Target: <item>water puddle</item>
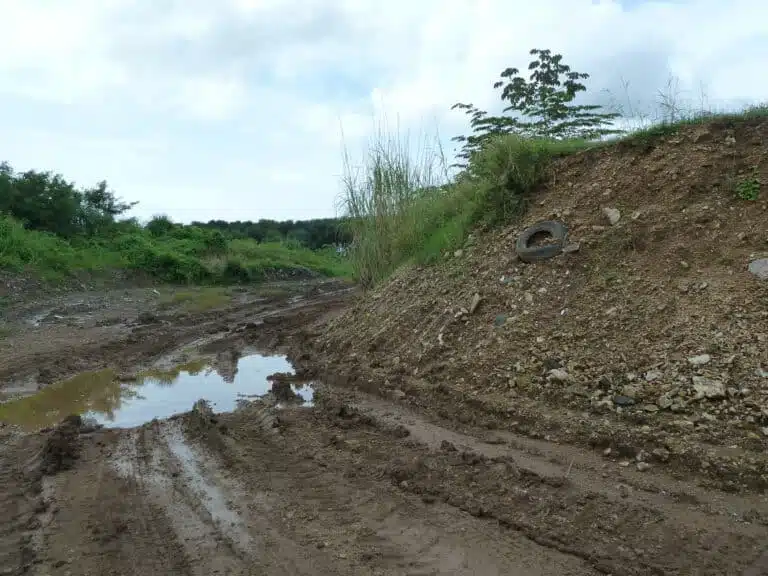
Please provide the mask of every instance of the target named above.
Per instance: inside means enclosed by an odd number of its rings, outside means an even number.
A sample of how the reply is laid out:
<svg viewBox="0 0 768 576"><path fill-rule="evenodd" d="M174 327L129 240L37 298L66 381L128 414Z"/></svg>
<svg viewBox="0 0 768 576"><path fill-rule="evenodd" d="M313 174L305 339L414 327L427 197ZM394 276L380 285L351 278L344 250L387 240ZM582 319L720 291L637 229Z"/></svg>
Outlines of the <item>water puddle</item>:
<svg viewBox="0 0 768 576"><path fill-rule="evenodd" d="M69 414L79 414L103 426L124 428L139 426L156 418L161 419L189 411L197 400L206 399L216 413L233 411L241 401L262 397L269 394L278 407L288 404L308 406L312 404L313 390L309 384L294 381L294 369L285 357L251 354L242 357L222 356L212 359L203 359L166 370L149 370L128 381L120 381L113 370L106 370L84 373L62 382L50 386L33 395L0 404L0 421L14 424L31 431L54 425Z"/></svg>

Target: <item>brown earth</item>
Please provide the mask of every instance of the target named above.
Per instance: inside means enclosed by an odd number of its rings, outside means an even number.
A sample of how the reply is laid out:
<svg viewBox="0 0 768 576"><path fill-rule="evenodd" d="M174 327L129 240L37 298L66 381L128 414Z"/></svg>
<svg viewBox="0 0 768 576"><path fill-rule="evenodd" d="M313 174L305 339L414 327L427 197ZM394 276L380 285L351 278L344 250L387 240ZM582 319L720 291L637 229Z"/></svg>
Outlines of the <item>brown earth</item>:
<svg viewBox="0 0 768 576"><path fill-rule="evenodd" d="M747 271L750 260L768 256L768 158L766 151L768 122L752 120L738 123L691 126L652 144L643 142L595 150L564 159L555 165L551 182L537 196L522 224L476 236L439 266L407 269L357 302L329 326L308 334L298 349L321 374L382 395L402 395L411 404L444 418L603 450L607 448L685 478L733 492L765 489L768 481L768 284ZM570 241L579 243L579 250L535 265L517 261L513 242L523 227L547 218L561 218L570 228ZM757 202L739 199L735 189L743 178L757 177L764 188ZM618 209L622 218L612 226L603 209Z"/></svg>
<svg viewBox="0 0 768 576"><path fill-rule="evenodd" d="M97 429L73 416L52 429L28 433L0 424L0 573L40 575L249 574L768 575L768 458L764 455L768 433L768 287L746 271L749 261L768 253L768 204L737 199L734 189L743 176L768 181L764 143L768 125L749 123L692 127L654 144L592 151L559 162L523 224L554 216L565 220L580 250L531 266L517 261L512 248L520 226L480 234L436 267L404 270L384 286L360 296L341 283L303 282L244 289L133 289L77 293L16 302L6 309L0 340L0 393L20 396L84 370L112 367L124 377L159 363L215 353L222 374L244 348L288 354L298 373L271 376L273 394L228 414L214 414L201 402L189 413L131 429ZM273 403L290 392L293 381L315 379L315 406L281 408ZM603 208L619 209L621 220L611 226Z"/></svg>

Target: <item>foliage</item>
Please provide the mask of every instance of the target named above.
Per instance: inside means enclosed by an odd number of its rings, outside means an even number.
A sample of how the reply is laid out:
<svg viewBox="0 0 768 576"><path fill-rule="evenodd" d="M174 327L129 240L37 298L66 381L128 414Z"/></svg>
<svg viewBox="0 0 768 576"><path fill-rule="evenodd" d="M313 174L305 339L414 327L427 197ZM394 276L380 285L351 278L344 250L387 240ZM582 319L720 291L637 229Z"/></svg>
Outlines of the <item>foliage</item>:
<svg viewBox="0 0 768 576"><path fill-rule="evenodd" d="M347 245L351 240L347 227L342 220L329 218L300 221L279 221L263 219L256 222L248 221L227 222L222 220L211 220L205 223L201 222L192 222L196 227L216 229L235 238L250 238L259 242L283 242L290 241L314 250L333 245Z"/></svg>
<svg viewBox="0 0 768 576"><path fill-rule="evenodd" d="M759 198L760 192L760 182L755 169L755 173L751 177L740 180L736 185L736 194L741 200L755 201Z"/></svg>
<svg viewBox="0 0 768 576"><path fill-rule="evenodd" d="M413 161L406 148L394 138L383 138L372 147L364 174L356 177L347 167L344 179L344 201L353 238L349 255L355 277L365 286L371 286L384 279L403 263L430 263L462 246L470 231L476 225L496 225L513 220L524 211L530 195L546 176L552 159L584 147L583 141L559 141L543 139L530 139L508 134L490 139L479 153L474 154L466 170L453 182L448 180L442 153L425 154L420 161Z"/></svg>
<svg viewBox="0 0 768 576"><path fill-rule="evenodd" d="M484 145L495 137L504 134L513 134L529 138L544 138L556 140L590 140L622 132L612 127L612 122L618 117L618 113L601 111L601 105L572 103L580 92L586 91L586 86L579 81L588 78L589 74L572 71L570 67L562 62L562 55L553 53L549 50L532 49L530 53L538 58L530 62L528 69L531 73L528 80L524 79L517 68L507 68L500 74L501 80L493 85L494 89L501 89L501 100L507 103L502 116L492 116L471 104L457 103L451 108L464 110L470 119L471 135L453 137L454 141L462 143L456 166L466 168L473 154L480 152Z"/></svg>
<svg viewBox="0 0 768 576"><path fill-rule="evenodd" d="M76 235L94 236L102 233L115 222L116 217L131 209L136 204L123 202L108 190L106 182L100 182L95 187L87 189L77 189L74 184L65 180L61 175L44 172L29 171L22 173L15 173L8 163L2 162L0 166L0 213L8 214L19 220L29 229L49 232L70 238Z"/></svg>
<svg viewBox="0 0 768 576"><path fill-rule="evenodd" d="M260 244L250 239L228 239L219 231L175 224L167 234L159 235L136 225L120 228L112 234L98 237L69 239L46 232L26 229L19 221L7 216L0 216L0 269L33 272L48 280L56 280L78 272L88 272L94 274L107 274L119 269L149 276L163 282L187 284L201 284L243 282L294 273L345 276L350 274L347 262L333 250L313 251L303 247L289 247L283 244Z"/></svg>
<svg viewBox="0 0 768 576"><path fill-rule="evenodd" d="M371 146L365 167L360 171L352 170L348 156L345 156L344 193L343 200L347 216L347 228L352 237L349 253L355 275L364 285L370 285L384 278L402 261L414 256L424 245L431 232L443 226L451 211L447 204L443 212L434 211L434 207L451 201L442 185L446 183L445 170L441 152L426 148L419 159L413 159L404 141L379 135L379 140Z"/></svg>
<svg viewBox="0 0 768 576"><path fill-rule="evenodd" d="M148 275L164 282L181 283L209 283L249 281L285 274L314 274L345 275L349 273L346 262L332 249L312 251L307 246L318 249L344 240L337 220L329 219L300 222L276 222L270 221L229 223L212 221L207 224L187 225L175 223L165 215L154 216L143 228L135 219L117 219L136 204L120 201L103 181L93 188L79 189L56 173L30 171L17 174L6 162L0 165L0 269L31 270L48 279L60 278L79 271L102 273L120 269Z"/></svg>

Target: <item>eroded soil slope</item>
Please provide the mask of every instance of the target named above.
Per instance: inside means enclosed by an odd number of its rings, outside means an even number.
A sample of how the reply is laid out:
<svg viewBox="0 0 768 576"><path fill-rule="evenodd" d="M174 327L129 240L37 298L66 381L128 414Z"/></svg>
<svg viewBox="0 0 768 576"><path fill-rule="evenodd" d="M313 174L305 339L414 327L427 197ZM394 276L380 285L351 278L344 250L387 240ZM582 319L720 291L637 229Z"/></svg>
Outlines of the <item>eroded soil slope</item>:
<svg viewBox="0 0 768 576"><path fill-rule="evenodd" d="M442 417L605 449L621 449L638 467L657 466L732 491L764 489L768 483L765 453L768 443L768 284L747 270L751 261L768 256L768 158L765 154L768 122L752 120L737 123L690 126L669 137L595 150L564 159L554 166L551 181L535 198L523 223L475 237L439 266L407 270L363 298L330 326L309 334L300 349L310 347L327 374L383 395L393 394ZM549 217L565 221L579 250L535 265L517 261L513 243L524 226ZM763 191L755 202L738 197L745 182L760 181ZM604 209L616 209L621 217L612 225Z"/></svg>

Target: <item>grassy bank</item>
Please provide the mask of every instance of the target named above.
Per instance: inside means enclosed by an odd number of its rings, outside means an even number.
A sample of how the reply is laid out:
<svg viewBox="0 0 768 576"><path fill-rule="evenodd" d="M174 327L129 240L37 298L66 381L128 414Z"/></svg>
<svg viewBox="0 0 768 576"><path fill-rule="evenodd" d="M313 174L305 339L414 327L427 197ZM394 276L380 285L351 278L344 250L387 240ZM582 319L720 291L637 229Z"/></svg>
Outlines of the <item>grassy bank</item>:
<svg viewBox="0 0 768 576"><path fill-rule="evenodd" d="M535 191L551 173L556 158L593 148L614 146L648 150L661 138L672 136L684 127L703 122L728 125L768 117L768 106L755 106L738 113L717 114L696 112L684 116L675 121L640 126L619 137L594 140L538 138L524 137L510 134L493 137L477 153L473 154L464 170L452 178L440 151L415 155L394 136L379 138L370 149L364 167L356 172L347 167L344 183L344 205L351 220L353 242L350 249L351 265L355 276L369 286L386 278L401 265L430 263L462 246L473 229L512 223L523 215Z"/></svg>
<svg viewBox="0 0 768 576"><path fill-rule="evenodd" d="M478 226L492 226L511 221L524 213L531 193L546 178L552 159L587 148L589 143L579 140L562 141L505 135L494 139L478 154L473 157L468 166L458 177L449 178L449 171L439 150L423 154L417 162L395 138L380 140L371 148L365 168L356 175L348 168L344 181L344 203L349 216L354 240L350 248L350 260L355 276L367 285L375 284L390 275L396 268L405 263L430 263L463 244L471 230Z"/></svg>
<svg viewBox="0 0 768 576"><path fill-rule="evenodd" d="M313 251L294 244L282 243L259 243L250 239L232 239L216 230L207 230L192 226L176 226L161 233L155 233L134 224L112 227L109 231L95 236L67 238L48 232L27 229L11 217L0 215L0 269L32 273L46 280L54 281L76 273L107 274L115 270L133 271L169 283L226 283L256 281L283 274L310 272L322 275L343 277L351 275L351 269L347 261L337 256L333 250Z"/></svg>

